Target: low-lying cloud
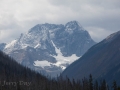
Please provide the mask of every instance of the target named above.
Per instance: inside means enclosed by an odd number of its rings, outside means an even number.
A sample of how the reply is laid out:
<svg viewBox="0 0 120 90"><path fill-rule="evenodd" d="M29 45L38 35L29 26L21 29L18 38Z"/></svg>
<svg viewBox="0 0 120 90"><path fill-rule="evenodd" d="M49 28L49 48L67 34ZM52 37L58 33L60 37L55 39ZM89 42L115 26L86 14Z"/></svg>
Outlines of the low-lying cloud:
<svg viewBox="0 0 120 90"><path fill-rule="evenodd" d="M119 30L120 30L120 15L120 1L118 0L101 0L99 1L93 0L51 0L0 0L0 32L1 30L0 37L0 43L5 42L9 42L13 39L18 38L21 32L22 33L27 32L30 28L37 24L45 23L64 24L72 20L76 20L87 30L88 30L94 40L98 42L100 41L108 35Z"/></svg>

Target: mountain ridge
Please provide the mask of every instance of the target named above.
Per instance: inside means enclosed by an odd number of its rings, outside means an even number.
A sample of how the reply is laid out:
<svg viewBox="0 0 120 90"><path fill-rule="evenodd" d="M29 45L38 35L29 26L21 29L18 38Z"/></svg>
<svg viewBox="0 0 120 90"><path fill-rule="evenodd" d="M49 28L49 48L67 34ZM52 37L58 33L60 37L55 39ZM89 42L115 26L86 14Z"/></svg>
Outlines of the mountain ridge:
<svg viewBox="0 0 120 90"><path fill-rule="evenodd" d="M115 80L120 84L118 76L120 75L120 61L119 63L120 55L119 57L120 53L120 31L117 32L113 34L112 34L106 38L102 41L93 46L78 60L73 63L67 68L66 68L65 72L64 70L62 74L65 78L66 74L69 78L73 78L78 79L83 78L89 75L89 74L93 74L91 75L96 79L100 78L105 79L106 79L108 83L113 82L111 81Z"/></svg>
<svg viewBox="0 0 120 90"><path fill-rule="evenodd" d="M87 31L76 21L70 21L64 25L60 24L47 24L49 23L42 24L38 24L32 28L26 33L25 34L21 34L19 38L6 45L3 51L10 55L11 56L20 63L29 67L36 70L41 71L41 70L47 72L51 73L54 72L54 76L56 75L58 71L61 72L71 63L83 55L91 46L95 44L95 43L92 39ZM38 66L38 63L40 66L42 62L43 64L43 60L46 64L46 66L42 67ZM72 57L72 60L69 61L70 57ZM34 66L35 65L37 66Z"/></svg>

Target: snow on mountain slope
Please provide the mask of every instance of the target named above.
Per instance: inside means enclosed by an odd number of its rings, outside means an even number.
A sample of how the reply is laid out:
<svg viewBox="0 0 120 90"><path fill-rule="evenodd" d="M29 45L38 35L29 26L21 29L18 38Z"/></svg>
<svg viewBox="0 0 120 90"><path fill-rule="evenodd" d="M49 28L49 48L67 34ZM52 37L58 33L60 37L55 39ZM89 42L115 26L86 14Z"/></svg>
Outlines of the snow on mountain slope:
<svg viewBox="0 0 120 90"><path fill-rule="evenodd" d="M62 67L63 71L67 66L69 64L70 64L79 58L81 58L75 55L77 54L72 54L72 55L67 57L63 56L63 55L60 50L60 49L57 48L53 42L52 40L53 47L54 45L55 49L55 50L57 54L58 55L53 55L53 57L57 60L56 64L53 64L60 67Z"/></svg>
<svg viewBox="0 0 120 90"><path fill-rule="evenodd" d="M49 66L54 65L63 69L64 70L67 66L68 65L69 65L73 62L79 58L81 58L75 55L77 54L74 54L70 56L67 57L63 56L63 55L60 50L60 49L57 48L53 42L52 40L53 47L54 45L55 49L55 53L56 51L57 55L50 55L56 59L56 63L53 63L49 62L46 60L39 61L39 60L34 61L34 66L39 66L43 68L47 66Z"/></svg>
<svg viewBox="0 0 120 90"><path fill-rule="evenodd" d="M46 60L41 61L37 60L35 61L34 62L34 66L39 66L43 68L46 66L52 66L49 64L53 64L51 63Z"/></svg>
<svg viewBox="0 0 120 90"><path fill-rule="evenodd" d="M13 41L5 46L5 48L8 48L14 46L14 44L15 44L17 40L13 40Z"/></svg>
<svg viewBox="0 0 120 90"><path fill-rule="evenodd" d="M27 33L23 34L21 34L19 38L15 40L14 40L6 45L3 51L10 55L11 56L17 61L20 63L33 69L41 72L41 70L48 74L52 75L50 76L55 76L62 72L67 66L82 56L91 46L95 44L95 43L91 38L88 32L76 21L71 21L64 25L60 24L59 25L55 24L49 24L47 23L43 24L39 24L30 29Z"/></svg>

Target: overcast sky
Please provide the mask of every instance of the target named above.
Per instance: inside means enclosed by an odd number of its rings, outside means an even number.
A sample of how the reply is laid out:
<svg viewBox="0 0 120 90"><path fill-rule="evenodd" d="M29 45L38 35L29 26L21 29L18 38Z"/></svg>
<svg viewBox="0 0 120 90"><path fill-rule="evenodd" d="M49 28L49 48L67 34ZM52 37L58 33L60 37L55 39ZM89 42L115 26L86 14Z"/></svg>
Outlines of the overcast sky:
<svg viewBox="0 0 120 90"><path fill-rule="evenodd" d="M20 35L20 33L24 33L26 32L35 25L38 24L46 23L59 24L65 24L70 21L76 20L77 21L88 31L93 39L97 42L99 42L110 34L119 30L120 30L120 0L0 0L0 43L5 42L9 42L14 39L18 38Z"/></svg>

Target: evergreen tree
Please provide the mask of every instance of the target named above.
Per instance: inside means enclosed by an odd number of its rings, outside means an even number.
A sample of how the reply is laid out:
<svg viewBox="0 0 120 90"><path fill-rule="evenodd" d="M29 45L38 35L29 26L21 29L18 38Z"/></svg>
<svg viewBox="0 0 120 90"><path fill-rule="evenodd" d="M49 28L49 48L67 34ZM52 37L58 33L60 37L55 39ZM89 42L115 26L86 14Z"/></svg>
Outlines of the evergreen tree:
<svg viewBox="0 0 120 90"><path fill-rule="evenodd" d="M1 80L0 85L0 90L93 90L93 82L92 75L89 76L89 79L85 78L82 81L78 80L77 80L72 79L74 80L69 79L66 75L66 78L63 78L62 76L56 79L49 78L44 76L41 74L29 69L29 68L23 66L19 64L14 60L2 52L0 52L0 82ZM108 90L108 87L105 80L103 80L100 84L99 86L97 80L94 85L94 90ZM16 86L10 85L2 85L4 81L13 82L18 82ZM117 88L117 85L115 81L114 80L113 85L114 90L120 90L120 88ZM25 82L31 82L31 83L28 87ZM19 80L20 81L24 82L21 84L19 84Z"/></svg>
<svg viewBox="0 0 120 90"><path fill-rule="evenodd" d="M117 90L120 90L120 87L118 87Z"/></svg>
<svg viewBox="0 0 120 90"><path fill-rule="evenodd" d="M99 88L98 81L95 81L94 88L94 90L99 90Z"/></svg>
<svg viewBox="0 0 120 90"><path fill-rule="evenodd" d="M90 90L93 90L93 82L92 75L90 73L89 80L89 86Z"/></svg>
<svg viewBox="0 0 120 90"><path fill-rule="evenodd" d="M107 90L107 88L106 81L104 79L101 84L100 90Z"/></svg>
<svg viewBox="0 0 120 90"><path fill-rule="evenodd" d="M113 83L112 89L113 88L115 90L117 90L117 85L115 80Z"/></svg>

